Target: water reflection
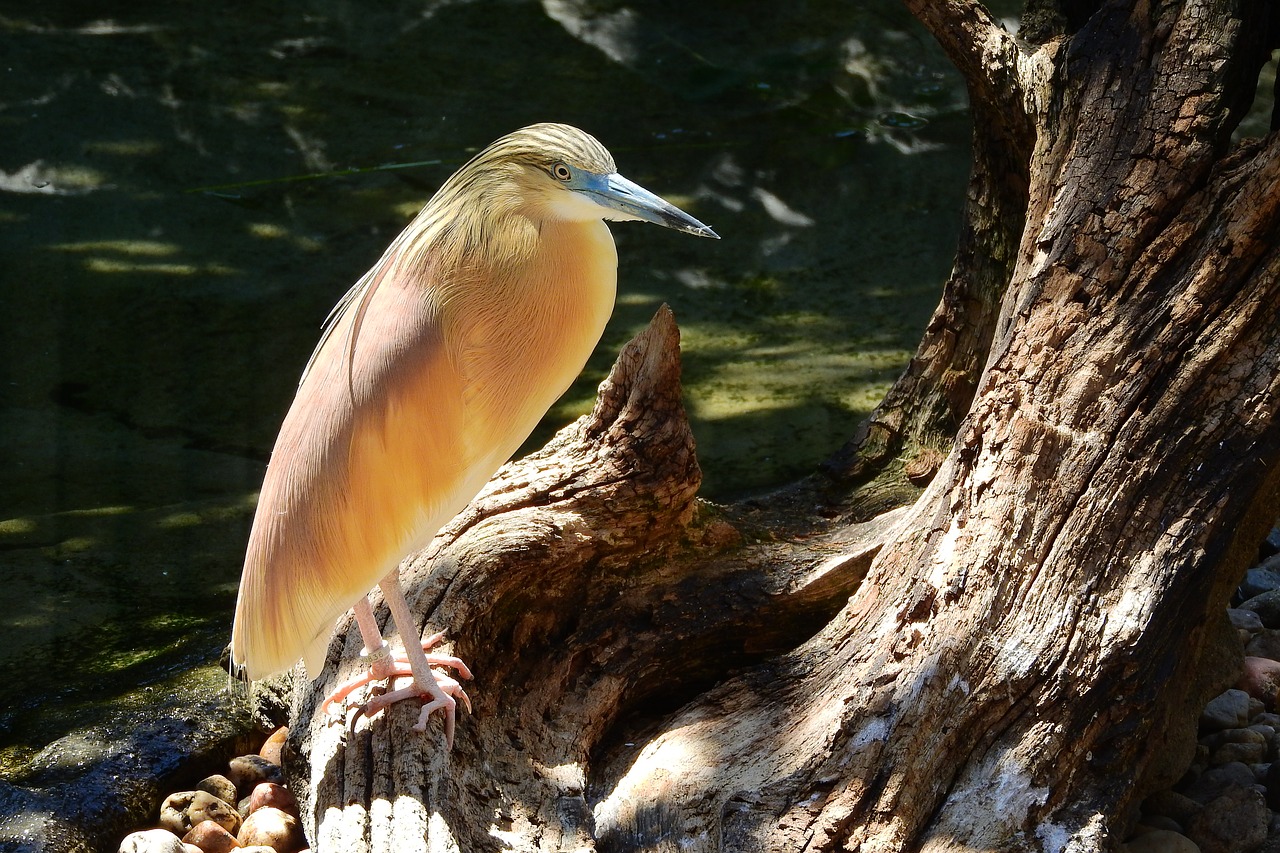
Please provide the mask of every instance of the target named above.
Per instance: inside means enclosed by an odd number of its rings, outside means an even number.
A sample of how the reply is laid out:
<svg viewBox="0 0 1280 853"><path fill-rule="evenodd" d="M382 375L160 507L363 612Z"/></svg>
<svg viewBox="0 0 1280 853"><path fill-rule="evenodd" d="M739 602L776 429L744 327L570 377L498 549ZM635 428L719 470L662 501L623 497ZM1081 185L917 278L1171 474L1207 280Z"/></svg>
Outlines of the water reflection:
<svg viewBox="0 0 1280 853"><path fill-rule="evenodd" d="M775 485L805 471L841 444L905 363L948 269L967 166L967 121L960 82L926 36L895 3L354 2L313 0L286 10L206 4L64 4L0 17L7 48L0 99L0 311L7 320L0 341L0 537L6 593L0 614L0 673L10 684L0 722L10 767L50 739L94 719L140 684L209 663L226 640L248 520L269 447L325 313L449 173L489 140L534 120L571 121L602 138L626 174L711 224L725 238L717 244L619 224L620 302L602 346L539 438L584 410L619 347L666 300L684 331L687 395L710 495L722 498Z"/></svg>

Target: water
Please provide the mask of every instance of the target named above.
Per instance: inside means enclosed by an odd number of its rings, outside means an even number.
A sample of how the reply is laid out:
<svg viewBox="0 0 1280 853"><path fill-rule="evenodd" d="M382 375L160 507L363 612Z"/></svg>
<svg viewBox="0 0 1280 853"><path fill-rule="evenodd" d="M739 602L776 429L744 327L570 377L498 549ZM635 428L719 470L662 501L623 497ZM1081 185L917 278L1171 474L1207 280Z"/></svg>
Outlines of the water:
<svg viewBox="0 0 1280 853"><path fill-rule="evenodd" d="M684 334L687 400L711 498L725 499L778 485L806 472L846 439L908 360L949 269L968 165L964 87L928 37L890 0L865 3L357 2L314 0L282 8L188 3L14 5L0 13L0 437L0 674L9 684L0 711L0 775L20 779L24 762L47 742L130 704L142 684L180 691L185 672L210 667L227 639L244 542L269 448L325 313L453 169L491 139L534 120L570 121L595 134L612 150L624 174L688 209L723 235L718 243L628 222L614 227L621 261L619 309L582 379L551 413L540 439L584 410L621 344L665 301L672 305Z"/></svg>

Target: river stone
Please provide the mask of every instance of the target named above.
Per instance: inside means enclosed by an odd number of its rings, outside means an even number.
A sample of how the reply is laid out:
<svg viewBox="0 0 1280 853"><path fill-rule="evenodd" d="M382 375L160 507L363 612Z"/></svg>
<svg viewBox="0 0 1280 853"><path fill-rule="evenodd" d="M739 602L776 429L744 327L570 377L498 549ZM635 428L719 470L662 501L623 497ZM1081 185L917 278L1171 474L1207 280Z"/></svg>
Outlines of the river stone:
<svg viewBox="0 0 1280 853"><path fill-rule="evenodd" d="M1121 846L1122 853L1203 853L1199 847L1190 839L1180 833L1163 829L1156 829L1136 837Z"/></svg>
<svg viewBox="0 0 1280 853"><path fill-rule="evenodd" d="M1261 764L1266 754L1266 745L1262 743L1227 742L1220 746L1211 753L1210 765L1222 765L1239 762L1248 765Z"/></svg>
<svg viewBox="0 0 1280 853"><path fill-rule="evenodd" d="M253 789L248 807L248 813L252 814L261 808L268 807L276 808L295 817L298 817L298 806L296 798L289 789L276 783L262 782Z"/></svg>
<svg viewBox="0 0 1280 853"><path fill-rule="evenodd" d="M1144 815L1141 820L1140 824L1134 829L1134 836L1141 835L1156 830L1166 830L1180 833L1183 832L1183 827L1176 821L1169 817L1158 815Z"/></svg>
<svg viewBox="0 0 1280 853"><path fill-rule="evenodd" d="M1190 821L1202 808L1201 804L1181 793L1171 790L1165 790L1149 795L1143 803L1142 810L1145 815L1163 816L1175 821L1182 827L1188 825Z"/></svg>
<svg viewBox="0 0 1280 853"><path fill-rule="evenodd" d="M1245 691L1233 688L1226 691L1208 702L1200 716L1199 725L1201 732L1213 732L1231 728L1242 728L1249 724L1249 696Z"/></svg>
<svg viewBox="0 0 1280 853"><path fill-rule="evenodd" d="M283 761L280 761L280 753L284 752L284 742L289 738L289 726L279 726L271 735L257 752L261 756L275 765L282 765Z"/></svg>
<svg viewBox="0 0 1280 853"><path fill-rule="evenodd" d="M233 833L239 830L241 819L233 806L205 791L194 790L170 794L161 806L160 825L179 837L183 836L196 825L206 820L212 820Z"/></svg>
<svg viewBox="0 0 1280 853"><path fill-rule="evenodd" d="M1228 608L1227 613L1233 627L1255 634L1265 629L1257 612L1236 608Z"/></svg>
<svg viewBox="0 0 1280 853"><path fill-rule="evenodd" d="M1280 689L1280 661L1265 657L1245 656L1243 664L1243 671L1235 687L1246 692L1252 697L1261 701L1265 707L1275 707L1277 693Z"/></svg>
<svg viewBox="0 0 1280 853"><path fill-rule="evenodd" d="M1256 853L1266 840L1270 814L1262 794L1256 790L1243 788L1231 788L1210 802L1192 821L1187 834L1200 848L1203 853Z"/></svg>
<svg viewBox="0 0 1280 853"><path fill-rule="evenodd" d="M279 853L295 853L306 847L306 842L300 823L295 817L273 807L264 807L252 813L246 818L238 836L238 841L242 846L261 845L270 847Z"/></svg>
<svg viewBox="0 0 1280 853"><path fill-rule="evenodd" d="M1245 654L1247 655L1275 660L1280 660L1280 630L1266 628L1252 635L1245 643Z"/></svg>
<svg viewBox="0 0 1280 853"><path fill-rule="evenodd" d="M1262 553L1274 556L1280 553L1280 525L1271 528L1272 529L1264 541L1262 548ZM1269 556L1267 562L1271 561Z"/></svg>
<svg viewBox="0 0 1280 853"><path fill-rule="evenodd" d="M1273 589L1250 598L1239 605L1240 609L1249 610L1257 613L1264 626L1274 629L1280 627L1280 589Z"/></svg>
<svg viewBox="0 0 1280 853"><path fill-rule="evenodd" d="M1267 740L1266 735L1250 726L1246 728L1232 728L1206 735L1202 740L1212 751L1226 743L1266 744Z"/></svg>
<svg viewBox="0 0 1280 853"><path fill-rule="evenodd" d="M132 833L125 837L118 848L118 853L185 853L184 844L178 836L165 829L154 829Z"/></svg>
<svg viewBox="0 0 1280 853"><path fill-rule="evenodd" d="M207 792L229 804L236 803L236 787L226 776L219 774L214 774L203 779L195 785L195 789Z"/></svg>
<svg viewBox="0 0 1280 853"><path fill-rule="evenodd" d="M289 733L289 728L283 726L276 729L263 744L259 751L259 756L278 766L283 764L282 759L282 753L284 745Z"/></svg>
<svg viewBox="0 0 1280 853"><path fill-rule="evenodd" d="M258 755L244 755L233 759L229 762L227 775L242 796L247 796L260 782L269 782L284 783L284 778L280 767Z"/></svg>
<svg viewBox="0 0 1280 853"><path fill-rule="evenodd" d="M1246 600L1253 598L1266 592L1280 588L1280 563L1273 557L1265 562L1248 570L1237 591L1240 598Z"/></svg>
<svg viewBox="0 0 1280 853"><path fill-rule="evenodd" d="M219 824L210 820L206 820L193 827L182 839L183 843L195 845L203 853L227 853L240 847L236 837Z"/></svg>
<svg viewBox="0 0 1280 853"><path fill-rule="evenodd" d="M1199 803L1206 804L1223 794L1227 789L1236 787L1251 788L1257 783L1252 771L1247 764L1234 762L1208 768L1195 779L1184 787L1182 793Z"/></svg>

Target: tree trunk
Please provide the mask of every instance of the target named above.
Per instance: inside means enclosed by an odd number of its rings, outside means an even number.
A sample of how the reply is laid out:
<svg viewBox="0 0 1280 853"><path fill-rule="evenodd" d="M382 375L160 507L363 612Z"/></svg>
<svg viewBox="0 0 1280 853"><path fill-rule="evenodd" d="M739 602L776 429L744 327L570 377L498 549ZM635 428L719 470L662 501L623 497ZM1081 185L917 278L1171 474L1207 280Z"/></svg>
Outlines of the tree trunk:
<svg viewBox="0 0 1280 853"><path fill-rule="evenodd" d="M839 489L808 484L765 502L721 509L696 501L697 467L680 405L674 323L666 311L621 355L595 409L534 457L504 469L482 496L408 567L429 629L449 628L459 655L476 665L475 714L461 719L454 751L443 752L437 723L423 737L410 731L414 708L393 708L384 718L328 726L314 705L330 681L302 693L294 711L306 814L317 850L1090 851L1114 846L1145 792L1175 781L1194 749L1194 723L1222 637L1227 597L1276 514L1280 463L1280 140L1228 144L1277 30L1266 2L1074 3L1041 19L1042 46L1015 40L972 2L907 0L967 77L974 103L977 163L957 265L919 354L859 444L828 468L840 484L864 481L952 432L936 474L912 506L857 523L860 493L838 494L847 511L813 507ZM338 657L351 662L360 643L349 635Z"/></svg>

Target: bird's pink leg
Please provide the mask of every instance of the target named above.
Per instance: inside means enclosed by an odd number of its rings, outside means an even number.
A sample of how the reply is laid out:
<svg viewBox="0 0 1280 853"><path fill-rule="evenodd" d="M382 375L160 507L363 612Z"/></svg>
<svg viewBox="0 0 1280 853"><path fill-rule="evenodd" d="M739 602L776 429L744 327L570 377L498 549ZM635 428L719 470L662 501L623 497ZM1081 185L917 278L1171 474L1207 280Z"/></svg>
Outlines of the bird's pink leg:
<svg viewBox="0 0 1280 853"><path fill-rule="evenodd" d="M356 604L354 611L366 649L363 654L368 657L369 671L339 686L323 703L326 713L335 713L334 705L338 705L351 693L370 682L388 679L393 686L396 679L411 678L412 684L370 698L360 710L370 717L393 703L408 698L427 698L414 729L423 732L430 714L437 710L443 710L447 745L452 745L457 700L461 700L469 712L471 708L469 698L457 680L431 669L433 665L453 668L463 679L473 677L467 665L457 657L426 653L445 637L443 631L421 640L420 644L407 643L405 652L392 655L375 620L370 602L365 598ZM411 614L399 583L398 572L393 571L380 584L401 638L419 636L416 623Z"/></svg>
<svg viewBox="0 0 1280 853"><path fill-rule="evenodd" d="M421 695L430 697L428 702L424 705L414 730L425 731L427 719L436 710L442 710L444 717L444 730L448 747L452 747L456 712L456 701L446 690L442 681L452 682L451 686L457 686L457 682L447 676L438 676L432 669L426 653L418 642L410 642L408 638L417 638L421 636L415 620L410 611L401 586L397 569L392 570L379 584L405 646L409 667L412 673L413 685L403 690L411 691L415 690ZM376 698L379 707L412 695L398 690Z"/></svg>

